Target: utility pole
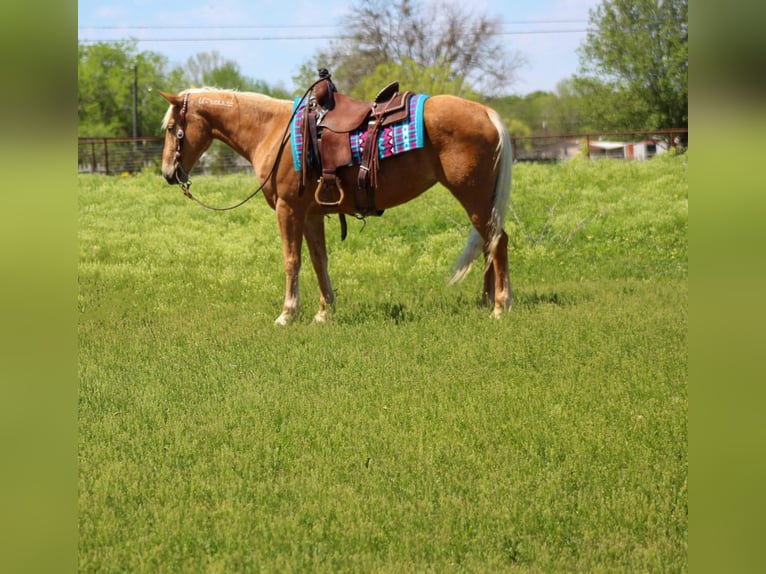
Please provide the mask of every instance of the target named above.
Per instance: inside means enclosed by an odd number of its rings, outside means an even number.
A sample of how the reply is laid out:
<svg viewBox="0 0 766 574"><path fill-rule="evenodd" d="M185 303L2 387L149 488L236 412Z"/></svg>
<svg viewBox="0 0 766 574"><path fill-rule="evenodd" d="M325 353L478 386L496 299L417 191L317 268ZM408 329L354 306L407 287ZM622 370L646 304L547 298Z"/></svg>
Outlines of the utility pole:
<svg viewBox="0 0 766 574"><path fill-rule="evenodd" d="M134 64L133 69L133 83L132 87L133 109L133 137L138 137L138 111L137 107L138 99L137 64Z"/></svg>

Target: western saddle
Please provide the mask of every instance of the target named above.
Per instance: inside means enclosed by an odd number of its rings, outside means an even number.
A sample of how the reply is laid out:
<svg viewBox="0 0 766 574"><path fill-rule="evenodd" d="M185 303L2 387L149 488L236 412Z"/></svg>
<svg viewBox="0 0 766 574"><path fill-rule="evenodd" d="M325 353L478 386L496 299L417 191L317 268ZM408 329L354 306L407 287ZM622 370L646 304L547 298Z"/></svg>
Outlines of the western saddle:
<svg viewBox="0 0 766 574"><path fill-rule="evenodd" d="M408 119L411 91L399 92L399 82L392 82L380 91L372 102L360 101L337 91L328 70L323 68L318 71L320 79L314 86L314 97L309 100L301 128L304 143L301 160L301 192L309 172L321 172L315 194L315 202L331 211L343 202L346 194L336 173L339 168L352 165L351 133L367 129L354 193L356 213L362 215L381 215L384 211L376 209L374 197L377 181L378 159L378 139L380 128ZM345 231L343 217L340 224Z"/></svg>

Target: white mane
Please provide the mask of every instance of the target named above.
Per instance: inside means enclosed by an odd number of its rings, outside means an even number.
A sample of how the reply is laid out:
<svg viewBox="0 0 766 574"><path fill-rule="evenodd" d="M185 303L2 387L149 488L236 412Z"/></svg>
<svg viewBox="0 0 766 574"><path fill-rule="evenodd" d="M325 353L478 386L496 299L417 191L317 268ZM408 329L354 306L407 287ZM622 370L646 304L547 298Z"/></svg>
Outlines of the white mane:
<svg viewBox="0 0 766 574"><path fill-rule="evenodd" d="M222 88L209 86L197 88L189 88L180 92L179 96L187 93L191 94L212 92L221 93L241 93L235 89Z"/></svg>
<svg viewBox="0 0 766 574"><path fill-rule="evenodd" d="M212 93L223 94L228 94L232 96L240 96L255 97L273 100L270 96L253 92L241 92L236 89L223 88L208 86L203 87L195 88L189 88L182 91L177 95L181 96L188 94ZM162 120L161 129L164 130L168 127L172 114L173 107L171 104L166 112Z"/></svg>

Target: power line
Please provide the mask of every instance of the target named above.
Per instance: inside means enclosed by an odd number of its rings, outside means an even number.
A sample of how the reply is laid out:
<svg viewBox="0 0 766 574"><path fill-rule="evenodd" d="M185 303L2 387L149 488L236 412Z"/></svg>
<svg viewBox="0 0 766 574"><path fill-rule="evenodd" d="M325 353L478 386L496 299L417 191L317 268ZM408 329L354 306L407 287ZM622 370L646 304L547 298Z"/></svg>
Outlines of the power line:
<svg viewBox="0 0 766 574"><path fill-rule="evenodd" d="M285 25L275 24L273 25L185 25L169 27L165 25L147 25L125 26L109 25L87 26L78 26L78 30L111 30L115 29L126 30L153 30L157 29L168 30L185 30L194 29L198 30L215 29L249 29L253 30L262 29L305 29L303 28L338 29L342 27L335 25L311 24L293 24ZM512 25L549 24L561 24L584 23L589 21L585 19L558 19L554 20L540 19L533 19L531 20L515 20L502 22L503 26Z"/></svg>
<svg viewBox="0 0 766 574"><path fill-rule="evenodd" d="M170 43L203 42L260 41L289 41L312 40L355 39L353 35L287 35L283 36L251 36L229 37L192 37L170 38L137 38L133 37L111 38L77 38L80 43L117 42L131 40L141 43ZM558 30L501 31L487 35L500 36L531 35L553 34L586 33L589 29L562 29Z"/></svg>

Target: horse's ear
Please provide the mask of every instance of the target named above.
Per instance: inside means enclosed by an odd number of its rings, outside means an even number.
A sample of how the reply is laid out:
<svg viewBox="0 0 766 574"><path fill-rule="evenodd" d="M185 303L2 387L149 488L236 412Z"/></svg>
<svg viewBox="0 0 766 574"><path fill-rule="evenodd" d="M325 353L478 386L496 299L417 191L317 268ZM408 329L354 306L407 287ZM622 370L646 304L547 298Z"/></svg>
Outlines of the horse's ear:
<svg viewBox="0 0 766 574"><path fill-rule="evenodd" d="M164 92L161 90L156 90L162 97L172 105L178 105L179 101L177 96L176 95Z"/></svg>

